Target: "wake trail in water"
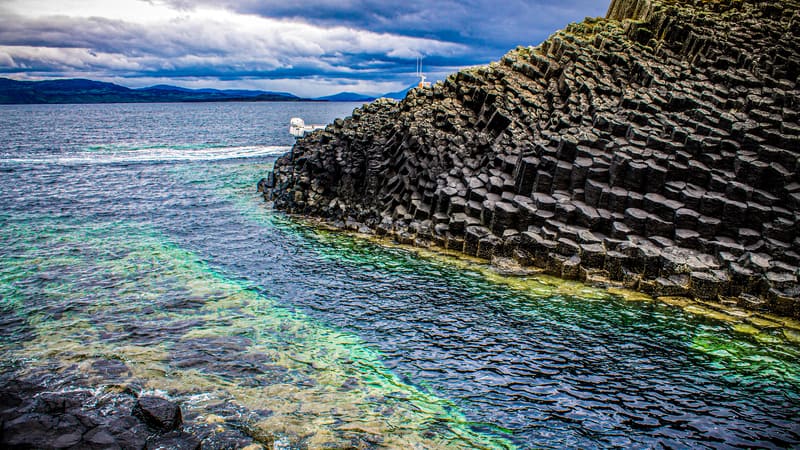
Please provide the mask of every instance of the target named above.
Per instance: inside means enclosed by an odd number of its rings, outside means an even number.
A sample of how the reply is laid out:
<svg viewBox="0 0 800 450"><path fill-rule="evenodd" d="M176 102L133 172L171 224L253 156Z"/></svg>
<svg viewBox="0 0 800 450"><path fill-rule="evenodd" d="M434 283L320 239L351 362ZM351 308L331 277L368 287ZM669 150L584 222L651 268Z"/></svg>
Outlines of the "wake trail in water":
<svg viewBox="0 0 800 450"><path fill-rule="evenodd" d="M81 151L65 154L39 155L28 157L0 157L0 163L19 164L76 165L109 164L151 162L215 161L238 159L246 159L282 155L290 150L291 146L249 146L194 148L188 147L155 146L142 148L120 149L95 147L100 150Z"/></svg>

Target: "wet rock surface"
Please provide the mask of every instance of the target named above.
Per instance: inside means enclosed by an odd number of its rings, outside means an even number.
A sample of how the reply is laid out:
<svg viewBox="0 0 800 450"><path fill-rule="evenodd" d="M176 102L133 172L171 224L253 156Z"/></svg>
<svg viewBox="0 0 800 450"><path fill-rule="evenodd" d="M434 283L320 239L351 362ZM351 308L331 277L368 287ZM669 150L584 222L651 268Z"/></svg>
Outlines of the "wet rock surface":
<svg viewBox="0 0 800 450"><path fill-rule="evenodd" d="M301 140L275 164L275 170L259 188L281 210L324 218L343 228L393 235L400 243L448 248L483 258L508 257L565 278L614 280L654 295L689 295L705 299L736 298L741 306L800 317L800 211L800 51L800 2L733 1L613 0L606 19L589 19L561 30L537 47L514 49L495 64L459 72L430 88L412 90L403 102L379 100Z"/></svg>
<svg viewBox="0 0 800 450"><path fill-rule="evenodd" d="M137 399L133 411L133 415L140 419L150 427L157 430L164 431L172 431L179 427L182 422L182 417L180 407L166 399L152 396L142 396Z"/></svg>
<svg viewBox="0 0 800 450"><path fill-rule="evenodd" d="M205 449L239 448L258 449L263 447L250 436L246 424L227 423L219 416L213 421L194 416L183 422L180 405L176 402L163 397L148 395L139 396L130 388L124 391L50 386L54 381L44 376L29 381L22 377L5 374L0 382L0 448L19 449Z"/></svg>

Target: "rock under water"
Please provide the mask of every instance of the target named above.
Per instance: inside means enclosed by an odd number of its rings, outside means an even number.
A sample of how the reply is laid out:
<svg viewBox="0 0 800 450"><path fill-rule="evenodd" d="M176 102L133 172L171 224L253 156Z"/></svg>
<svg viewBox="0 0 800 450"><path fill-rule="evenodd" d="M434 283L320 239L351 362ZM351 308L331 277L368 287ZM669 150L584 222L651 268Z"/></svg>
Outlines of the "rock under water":
<svg viewBox="0 0 800 450"><path fill-rule="evenodd" d="M104 389L75 387L71 388L57 387L58 381L48 380L53 375L32 377L32 381L8 372L0 378L0 449L121 449L125 450L160 449L237 448L259 449L264 447L245 432L249 430L246 424L204 421L196 416L184 424L179 404L165 398L149 395L138 395L130 389L119 392ZM266 445L269 440L261 440Z"/></svg>
<svg viewBox="0 0 800 450"><path fill-rule="evenodd" d="M509 257L566 278L608 278L653 295L686 295L706 299L736 299L740 306L800 317L800 150L800 90L800 2L766 2L751 0L612 0L607 17L569 25L536 47L517 48L492 65L460 71L430 88L414 88L402 102L379 100L298 141L291 152L278 160L269 182L259 186L278 209L328 219L350 229L395 235L401 242L452 249L483 258Z"/></svg>

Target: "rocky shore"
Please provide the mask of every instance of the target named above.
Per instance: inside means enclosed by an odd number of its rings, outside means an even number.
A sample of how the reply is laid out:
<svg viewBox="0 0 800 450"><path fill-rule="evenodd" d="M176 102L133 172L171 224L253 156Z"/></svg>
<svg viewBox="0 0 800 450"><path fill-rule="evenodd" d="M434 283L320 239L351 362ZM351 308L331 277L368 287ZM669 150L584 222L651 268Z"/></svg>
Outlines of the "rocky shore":
<svg viewBox="0 0 800 450"><path fill-rule="evenodd" d="M401 243L452 249L485 259L508 258L569 279L612 280L654 296L692 296L800 318L800 79L800 3L794 0L771 2L748 0L613 0L605 19L588 19L558 32L537 47L517 48L489 66L461 71L430 88L414 88L402 102L379 100L298 141L290 154L282 156L260 188L279 210L322 218L346 228L393 236Z"/></svg>
<svg viewBox="0 0 800 450"><path fill-rule="evenodd" d="M179 403L160 395L148 394L129 386L122 390L98 387L83 387L56 378L51 374L41 374L27 377L8 372L0 377L0 449L120 449L124 450L165 449L193 450L198 449L234 449L257 450L272 446L269 437L255 436L247 424L225 419L222 415L210 414L202 418L196 414L184 415ZM111 371L117 370L119 365L112 362L104 369Z"/></svg>

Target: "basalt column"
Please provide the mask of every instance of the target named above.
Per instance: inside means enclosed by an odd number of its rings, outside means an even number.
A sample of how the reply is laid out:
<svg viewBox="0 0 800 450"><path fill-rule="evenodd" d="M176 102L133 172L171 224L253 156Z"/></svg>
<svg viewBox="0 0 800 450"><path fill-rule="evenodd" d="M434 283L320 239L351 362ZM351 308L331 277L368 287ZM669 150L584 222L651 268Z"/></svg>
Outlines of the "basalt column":
<svg viewBox="0 0 800 450"><path fill-rule="evenodd" d="M413 89L402 102L382 100L353 111L353 115L299 141L290 154L279 159L265 194L277 208L397 236L402 242L446 247L484 258L509 257L568 278L606 277L655 295L684 295L728 301L734 298L742 305L800 317L798 270L800 263L800 108L800 6L797 1L720 0L716 1L614 0L605 19L588 19L558 32L537 47L517 48L489 66L462 71L429 88Z"/></svg>

